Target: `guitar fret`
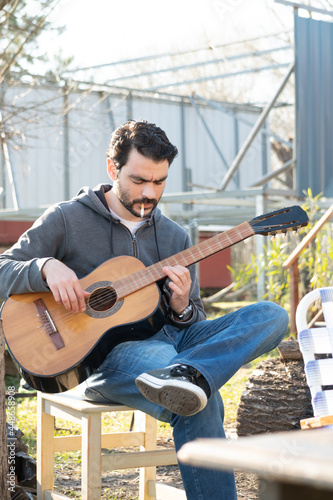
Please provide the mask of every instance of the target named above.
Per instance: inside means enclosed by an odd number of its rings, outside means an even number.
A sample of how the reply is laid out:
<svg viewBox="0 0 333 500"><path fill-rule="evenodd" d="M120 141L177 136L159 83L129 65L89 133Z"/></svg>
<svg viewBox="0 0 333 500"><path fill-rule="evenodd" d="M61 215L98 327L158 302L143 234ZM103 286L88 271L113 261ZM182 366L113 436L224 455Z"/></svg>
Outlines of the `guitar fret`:
<svg viewBox="0 0 333 500"><path fill-rule="evenodd" d="M201 254L201 258L204 258L205 256L203 252L202 251L201 247L197 247L197 251Z"/></svg>
<svg viewBox="0 0 333 500"><path fill-rule="evenodd" d="M219 251L229 247L237 242L242 240L254 234L254 231L247 221L240 225L191 247L137 272L118 281L114 285L117 294L118 300L145 287L166 277L166 275L163 271L163 267L168 266L172 267L178 264L187 267Z"/></svg>
<svg viewBox="0 0 333 500"><path fill-rule="evenodd" d="M223 233L226 238L227 240L228 238L229 243L232 244L233 242L229 236L230 235L226 232L224 233Z"/></svg>
<svg viewBox="0 0 333 500"><path fill-rule="evenodd" d="M144 274L144 276L147 282L147 284L151 283L152 281L155 282L158 278L159 280L159 275L160 274L156 273L155 269L151 269L151 267L147 267L142 274Z"/></svg>

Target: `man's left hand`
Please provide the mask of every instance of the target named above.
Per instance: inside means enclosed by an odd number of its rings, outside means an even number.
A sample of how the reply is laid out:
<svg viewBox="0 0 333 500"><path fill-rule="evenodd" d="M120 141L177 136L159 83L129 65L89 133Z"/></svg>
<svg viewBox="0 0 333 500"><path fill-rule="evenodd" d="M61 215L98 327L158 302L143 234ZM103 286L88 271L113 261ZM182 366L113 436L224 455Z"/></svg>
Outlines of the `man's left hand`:
<svg viewBox="0 0 333 500"><path fill-rule="evenodd" d="M180 265L173 266L175 267L168 266L164 267L163 270L170 280L168 285L171 291L171 296L169 304L170 308L177 314L181 314L184 309L189 305L189 298L191 286L191 282L192 282L190 273L187 268Z"/></svg>

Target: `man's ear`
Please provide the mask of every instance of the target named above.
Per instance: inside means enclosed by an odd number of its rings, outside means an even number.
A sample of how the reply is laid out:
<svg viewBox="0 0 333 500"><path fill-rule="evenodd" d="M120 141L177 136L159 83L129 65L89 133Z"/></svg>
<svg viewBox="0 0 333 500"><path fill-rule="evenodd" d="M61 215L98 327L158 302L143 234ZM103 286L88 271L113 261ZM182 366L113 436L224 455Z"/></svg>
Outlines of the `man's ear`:
<svg viewBox="0 0 333 500"><path fill-rule="evenodd" d="M111 158L108 157L107 160L107 171L109 176L112 181L115 181L117 178L117 169L114 163Z"/></svg>

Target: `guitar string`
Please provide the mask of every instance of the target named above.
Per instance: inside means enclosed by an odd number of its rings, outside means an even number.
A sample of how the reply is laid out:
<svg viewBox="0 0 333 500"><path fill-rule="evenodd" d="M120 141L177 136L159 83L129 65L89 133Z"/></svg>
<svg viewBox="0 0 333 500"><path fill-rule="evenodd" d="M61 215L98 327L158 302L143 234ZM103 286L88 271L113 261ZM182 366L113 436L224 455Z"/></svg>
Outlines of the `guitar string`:
<svg viewBox="0 0 333 500"><path fill-rule="evenodd" d="M125 277L120 280L120 288L123 292L123 297L130 294L155 282L164 277L159 275L157 271L152 271L149 267L135 273L129 277ZM99 289L98 294L98 298L93 298L93 305L97 308L116 300L117 296L117 291L112 292L112 288L105 287L105 292L101 291L103 289ZM221 250L221 242L219 238L213 246L208 240L205 246L214 252L217 250ZM192 246L189 250L191 255L197 259L196 253L200 252L202 256L206 257L199 246L194 249L194 251ZM153 282L149 278L148 274L153 275ZM183 258L185 265L191 265L186 262L186 258ZM136 280L135 275L139 273L139 280ZM226 233L223 233L223 236L227 236L230 241L232 241ZM237 228L234 228L235 231L241 233ZM148 280L148 282L144 284L144 280ZM138 282L140 285L139 289L137 286ZM172 260L173 255L168 260ZM129 280L129 285L125 282ZM160 269L164 265L160 263L161 264Z"/></svg>
<svg viewBox="0 0 333 500"><path fill-rule="evenodd" d="M152 266L158 266L158 271L147 268L142 269L127 277L125 277L118 281L119 287L123 292L122 294L124 297L140 289L145 287L166 276L163 272L161 277L159 273L164 265L174 265L172 261L176 256L172 256ZM200 252L202 258L203 254L201 248L205 247L214 253L226 247L221 247L221 238L217 238L213 244L209 241L202 242L201 247L190 247L187 251L187 259L189 256L192 260L188 263L186 262L186 258L183 257L184 264L188 265L192 264L193 258L197 261L201 257L197 254ZM104 290L99 288L97 301L95 297L93 304L95 309L99 307L101 309L112 301L116 302L117 296L117 290L112 291L112 288L105 287ZM80 312L74 313L71 311L67 311L60 315L62 319L80 314L85 314L85 312ZM236 227L232 231L241 235L241 239L244 239L244 235ZM153 281L150 280L148 274L153 275ZM146 285L142 283L148 279L148 283ZM252 233L248 234L246 230L245 236L251 235ZM139 279L134 277L139 274ZM229 241L233 241L229 237L228 237ZM222 233L225 238L226 234ZM128 285L125 281L129 281ZM221 237L223 235L217 235Z"/></svg>
<svg viewBox="0 0 333 500"><path fill-rule="evenodd" d="M148 267L136 272L129 276L121 279L118 288L122 290L125 296L138 290L138 284L140 285L139 289L149 285L166 276L163 272L161 277L161 271L164 266L164 261L168 266L168 261L170 261L176 256L171 256L170 258L152 265L157 268L155 271ZM113 295L111 289L106 287L105 289L105 293L101 292L98 293L98 299L93 301L96 306L103 305L105 298L107 302L113 300L117 297L117 291ZM188 256L197 261L201 253L201 257L207 256L202 251L200 247L191 247L188 249ZM220 241L216 241L213 245L205 241L207 249L208 249L214 253L219 250L223 249ZM186 257L183 257L184 266L191 265L192 261L190 263L186 262ZM134 276L139 274L139 280ZM149 275L152 276L153 281L152 282ZM129 281L128 285L125 281Z"/></svg>
<svg viewBox="0 0 333 500"><path fill-rule="evenodd" d="M172 256L158 263L154 264L155 270L153 270L148 267L140 270L129 276L123 278L115 283L115 289L108 287L104 287L93 291L92 295L97 291L97 298L93 298L92 302L93 306L92 309L96 310L101 309L105 306L111 303L111 308L116 301L118 295L117 291L117 282L118 284L118 288L122 291L121 295L125 297L130 294L152 284L166 276L163 272L160 276L163 265L174 265L173 260L176 256ZM214 241L213 245L209 240L201 243L201 246L191 247L186 250L187 256L196 261L201 257L207 256L202 250L208 249L210 253L214 253L225 248L222 244L224 239L228 239L233 245L234 241L230 236L234 233L240 235L242 240L246 236L250 236L252 232L249 233L249 229L246 225L246 229L237 227L224 233L212 238ZM186 257L183 257L184 266L192 264L192 260L189 264L186 261ZM62 317L69 315L73 315L72 311L67 311ZM149 274L153 276L153 282L149 278ZM75 314L84 314L84 312L79 312ZM139 280L135 277L139 274ZM239 241L237 237L234 242ZM86 303L89 304L89 297ZM129 281L128 285L125 281Z"/></svg>
<svg viewBox="0 0 333 500"><path fill-rule="evenodd" d="M92 296L98 290L98 297L93 299L93 309L102 308L114 301L111 307L116 303L118 295L117 290L117 282L122 293L118 300L123 298L164 278L165 274L160 275L163 265L175 265L171 261L177 256L172 256L158 263L138 271L129 276L124 277L114 283L115 287L103 287L92 292ZM198 261L200 252L201 257L205 258L206 256L201 249L208 249L212 252L208 256L226 248L220 245L226 237L232 244L236 243L239 239L233 240L228 236L232 233L238 233L242 240L256 233L249 232L249 227L243 228L237 227L210 239L215 240L213 244L208 240L200 243L200 246L191 247L182 252L187 253L189 257ZM74 313L70 311L66 311L61 317L72 316L75 314L85 314L85 312ZM185 257L183 257L183 263L187 266L193 264L193 262L187 263ZM153 281L149 278L148 274L153 275ZM150 269L150 267L159 268L155 270ZM86 303L89 304L89 297ZM134 277L139 274L139 278ZM109 285L114 285L111 281ZM295 229L291 227L289 230ZM129 281L128 285L125 281Z"/></svg>
<svg viewBox="0 0 333 500"><path fill-rule="evenodd" d="M163 273L160 277L160 273L164 265L170 265L172 260L176 256L172 256L158 263L153 264L155 271L148 267L135 272L132 275L121 278L118 282L117 281L113 284L114 288L103 287L92 292L92 296L97 291L98 295L97 299L93 299L93 309L95 310L99 308L101 309L105 306L113 301L116 301L118 295L117 290L117 283L119 289L122 291L122 295L125 296L147 286L143 284L149 278L148 274L152 275L154 280L151 284L152 284L157 280L167 276ZM202 245L212 250L212 252L218 251L221 247L221 242L216 242L212 245L205 241L206 245ZM80 312L74 313L71 311L67 311L57 317L62 319L66 319L66 317L73 317L73 314L85 314L85 312ZM191 246L188 250L188 256L197 259L198 249ZM183 258L184 263L186 264L186 258ZM86 302L89 304L89 297ZM202 256L202 252L200 248L201 258ZM139 274L139 278L135 277ZM125 281L129 281L128 285ZM141 288L137 288L139 284Z"/></svg>

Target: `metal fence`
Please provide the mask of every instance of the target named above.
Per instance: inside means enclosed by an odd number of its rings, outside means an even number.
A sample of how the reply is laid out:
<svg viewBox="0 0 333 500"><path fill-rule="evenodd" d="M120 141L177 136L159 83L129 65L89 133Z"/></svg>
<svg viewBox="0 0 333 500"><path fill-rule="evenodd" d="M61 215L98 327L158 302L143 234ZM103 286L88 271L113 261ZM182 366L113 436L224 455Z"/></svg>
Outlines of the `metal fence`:
<svg viewBox="0 0 333 500"><path fill-rule="evenodd" d="M296 169L297 189L300 196L310 187L314 195L321 193L327 197L333 197L333 143L332 139L333 127L333 37L333 23L306 18L295 15L295 22L296 86L296 149L297 165Z"/></svg>
<svg viewBox="0 0 333 500"><path fill-rule="evenodd" d="M218 189L230 165L257 119L261 109L256 107L208 101L192 97L169 96L140 92L115 93L102 90L78 90L68 93L55 86L41 86L33 88L21 86L5 89L2 110L3 116L9 116L9 131L11 136L19 138L8 142L9 162L1 158L1 175L4 192L1 200L3 209L14 208L16 196L18 212L24 212L72 197L84 185L92 186L109 180L106 171L106 152L112 130L130 118L152 121L164 129L170 140L179 148L179 154L170 169L166 193L193 191L209 188ZM268 136L266 129L256 137L239 170L228 187L231 191L244 189L266 174L269 168ZM172 204L172 211L177 212L177 204Z"/></svg>

